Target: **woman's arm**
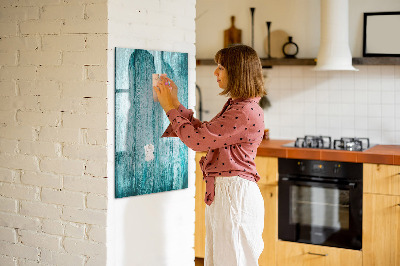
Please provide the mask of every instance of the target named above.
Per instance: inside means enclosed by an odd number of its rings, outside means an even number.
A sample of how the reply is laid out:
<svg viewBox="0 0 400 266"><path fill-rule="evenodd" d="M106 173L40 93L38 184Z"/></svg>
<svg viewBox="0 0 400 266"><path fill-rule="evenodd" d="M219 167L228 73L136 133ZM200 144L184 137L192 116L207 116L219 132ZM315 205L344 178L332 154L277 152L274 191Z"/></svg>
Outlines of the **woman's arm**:
<svg viewBox="0 0 400 266"><path fill-rule="evenodd" d="M170 88L170 99L171 97L172 106L176 109L177 109L180 114L181 115L186 118L196 127L198 127L201 123L201 121L193 116L194 113L193 110L185 108L179 101L177 95L178 89L176 85L172 80L167 77L162 76L164 77L160 77L160 81L158 85L158 87L167 86ZM162 136L160 137L177 137L177 136L173 130L171 124L166 128L166 129ZM157 96L159 97L169 97L165 95L160 93L161 94ZM160 101L161 107L162 105Z"/></svg>
<svg viewBox="0 0 400 266"><path fill-rule="evenodd" d="M181 103L177 109L177 110L181 116L182 116L190 121L195 128L198 128L202 123L201 121L193 116L194 112L190 109L186 109ZM178 137L172 128L172 124L170 123L164 132L161 137Z"/></svg>
<svg viewBox="0 0 400 266"><path fill-rule="evenodd" d="M241 110L233 108L225 110L223 114L209 122L200 123L195 126L191 121L183 116L174 107L171 95L171 91L168 82L159 82L158 86L153 88L157 94L160 104L166 113L171 123L173 132L190 148L196 151L201 151L224 147L234 144L248 141L245 136L249 129L247 126L248 122L247 114Z"/></svg>
<svg viewBox="0 0 400 266"><path fill-rule="evenodd" d="M169 78L163 75L160 79L161 84L159 85L166 85L166 83L168 83L171 89L170 88L171 94L171 99L174 107L178 110L180 114L188 119L195 124L197 124L201 123L201 121L193 117L194 112L190 109L185 108L179 101L178 96L178 88L174 82L174 81Z"/></svg>
<svg viewBox="0 0 400 266"><path fill-rule="evenodd" d="M210 122L205 122L196 127L187 119L180 115L176 109L172 109L167 112L167 116L171 123L173 132L181 139L184 144L195 151L204 151L210 149L225 147L234 144L249 141L243 136L246 136L246 131L249 130L247 126L248 117L244 112L236 109L232 109L225 111L223 115Z"/></svg>

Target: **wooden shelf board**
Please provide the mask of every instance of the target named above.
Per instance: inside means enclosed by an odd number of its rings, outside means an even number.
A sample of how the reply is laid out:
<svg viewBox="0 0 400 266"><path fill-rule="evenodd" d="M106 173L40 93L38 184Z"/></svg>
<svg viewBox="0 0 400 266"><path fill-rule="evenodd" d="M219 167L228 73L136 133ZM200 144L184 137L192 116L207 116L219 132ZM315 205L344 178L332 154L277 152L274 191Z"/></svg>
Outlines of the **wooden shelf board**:
<svg viewBox="0 0 400 266"><path fill-rule="evenodd" d="M400 65L400 57L362 57L360 58L353 58L353 60L352 61L353 65Z"/></svg>

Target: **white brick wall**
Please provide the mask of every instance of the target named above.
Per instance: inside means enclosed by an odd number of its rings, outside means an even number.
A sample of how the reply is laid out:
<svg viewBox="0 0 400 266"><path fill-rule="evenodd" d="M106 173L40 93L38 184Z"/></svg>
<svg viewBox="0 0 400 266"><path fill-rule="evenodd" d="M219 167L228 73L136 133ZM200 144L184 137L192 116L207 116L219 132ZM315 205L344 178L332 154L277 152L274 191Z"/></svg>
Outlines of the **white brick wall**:
<svg viewBox="0 0 400 266"><path fill-rule="evenodd" d="M1 0L0 8L0 144L0 265L106 265L106 255L115 252L106 250L106 246L121 247L140 247L141 243L132 230L131 215L142 215L143 221L134 219L138 230L153 222L154 215L147 216L139 207L130 206L127 213L121 212L121 204L109 203L109 198L113 196L113 187L107 188L109 178L114 173L106 165L112 165L113 156L112 139L113 121L113 55L115 46L185 52L189 52L189 108L194 106L195 62L195 0L112 2L105 0L19 0L17 5L13 0ZM137 205L171 210L168 214L162 215L154 226L157 231L167 223L169 238L174 239L171 246L157 235L148 240L158 244L156 257L152 252L137 254L127 250L121 260L134 259L138 264L150 260L150 265L190 265L193 261L194 251L188 243L193 243L194 223L194 153L189 153L189 189L175 192L152 195ZM115 239L106 239L107 214L112 224L111 233L119 226L109 217L119 213L115 218L128 224L118 228L130 234L130 242L125 244ZM107 21L109 11L115 15L112 22ZM108 260L112 265L121 261L114 258ZM140 233L151 235L152 227ZM114 208L111 213L108 209L109 205ZM144 199L136 197L132 202ZM167 254L180 254L173 257Z"/></svg>
<svg viewBox="0 0 400 266"><path fill-rule="evenodd" d="M0 265L106 265L106 237L107 189L106 167L107 63L107 0L95 0L66 1L62 0L18 0L1 0L0 5L0 196Z"/></svg>

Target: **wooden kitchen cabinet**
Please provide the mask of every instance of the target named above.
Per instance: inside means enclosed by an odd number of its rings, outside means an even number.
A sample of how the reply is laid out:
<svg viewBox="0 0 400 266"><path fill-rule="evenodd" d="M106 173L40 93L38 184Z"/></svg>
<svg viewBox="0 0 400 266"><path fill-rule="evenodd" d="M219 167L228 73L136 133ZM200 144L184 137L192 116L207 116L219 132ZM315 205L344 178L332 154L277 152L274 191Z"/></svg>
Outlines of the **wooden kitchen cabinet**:
<svg viewBox="0 0 400 266"><path fill-rule="evenodd" d="M283 241L282 241L277 241L277 266L348 266L362 266L362 253L361 251L346 249L322 246Z"/></svg>
<svg viewBox="0 0 400 266"><path fill-rule="evenodd" d="M363 197L363 266L381 265L400 266L400 166L393 165L373 164L364 164L363 169L364 184L363 187L364 192Z"/></svg>
<svg viewBox="0 0 400 266"><path fill-rule="evenodd" d="M197 152L195 156L196 166L196 177L195 184L196 188L195 197L195 257L204 258L205 254L205 208L204 197L206 189L205 184L203 180L203 174L199 166L199 162L202 156L206 156L206 152Z"/></svg>
<svg viewBox="0 0 400 266"><path fill-rule="evenodd" d="M255 161L256 167L258 172L261 177L259 181L258 182L259 185L277 185L278 183L278 158L260 156L256 156Z"/></svg>
<svg viewBox="0 0 400 266"><path fill-rule="evenodd" d="M400 195L400 166L395 165L373 164L366 164L366 162L363 166L363 193L373 193L389 195Z"/></svg>
<svg viewBox="0 0 400 266"><path fill-rule="evenodd" d="M258 156L255 159L257 170L261 178L258 182L259 187L264 200L264 208L265 212L264 217L264 228L263 233L264 249L259 259L259 266L265 266L276 265L276 254L277 232L277 227L278 219L277 221L278 205L278 158Z"/></svg>
<svg viewBox="0 0 400 266"><path fill-rule="evenodd" d="M276 254L277 232L277 221L278 188L277 186L259 185L260 190L262 194L264 201L264 207L265 211L264 220L264 228L263 233L264 249L259 259L259 266L267 266L276 265Z"/></svg>
<svg viewBox="0 0 400 266"><path fill-rule="evenodd" d="M363 215L363 266L376 265L400 266L400 196L373 194L365 193L363 197L364 210Z"/></svg>

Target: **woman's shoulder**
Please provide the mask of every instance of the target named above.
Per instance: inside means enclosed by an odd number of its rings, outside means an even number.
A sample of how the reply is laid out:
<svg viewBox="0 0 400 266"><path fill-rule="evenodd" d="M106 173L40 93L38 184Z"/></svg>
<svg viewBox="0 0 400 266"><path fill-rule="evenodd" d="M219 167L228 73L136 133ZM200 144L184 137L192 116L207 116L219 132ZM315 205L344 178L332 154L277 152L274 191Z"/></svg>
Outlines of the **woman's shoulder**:
<svg viewBox="0 0 400 266"><path fill-rule="evenodd" d="M240 101L236 101L233 105L232 107L235 108L240 109L246 112L254 110L261 110L262 112L262 108L259 105L260 97L252 97L254 98L241 99Z"/></svg>

